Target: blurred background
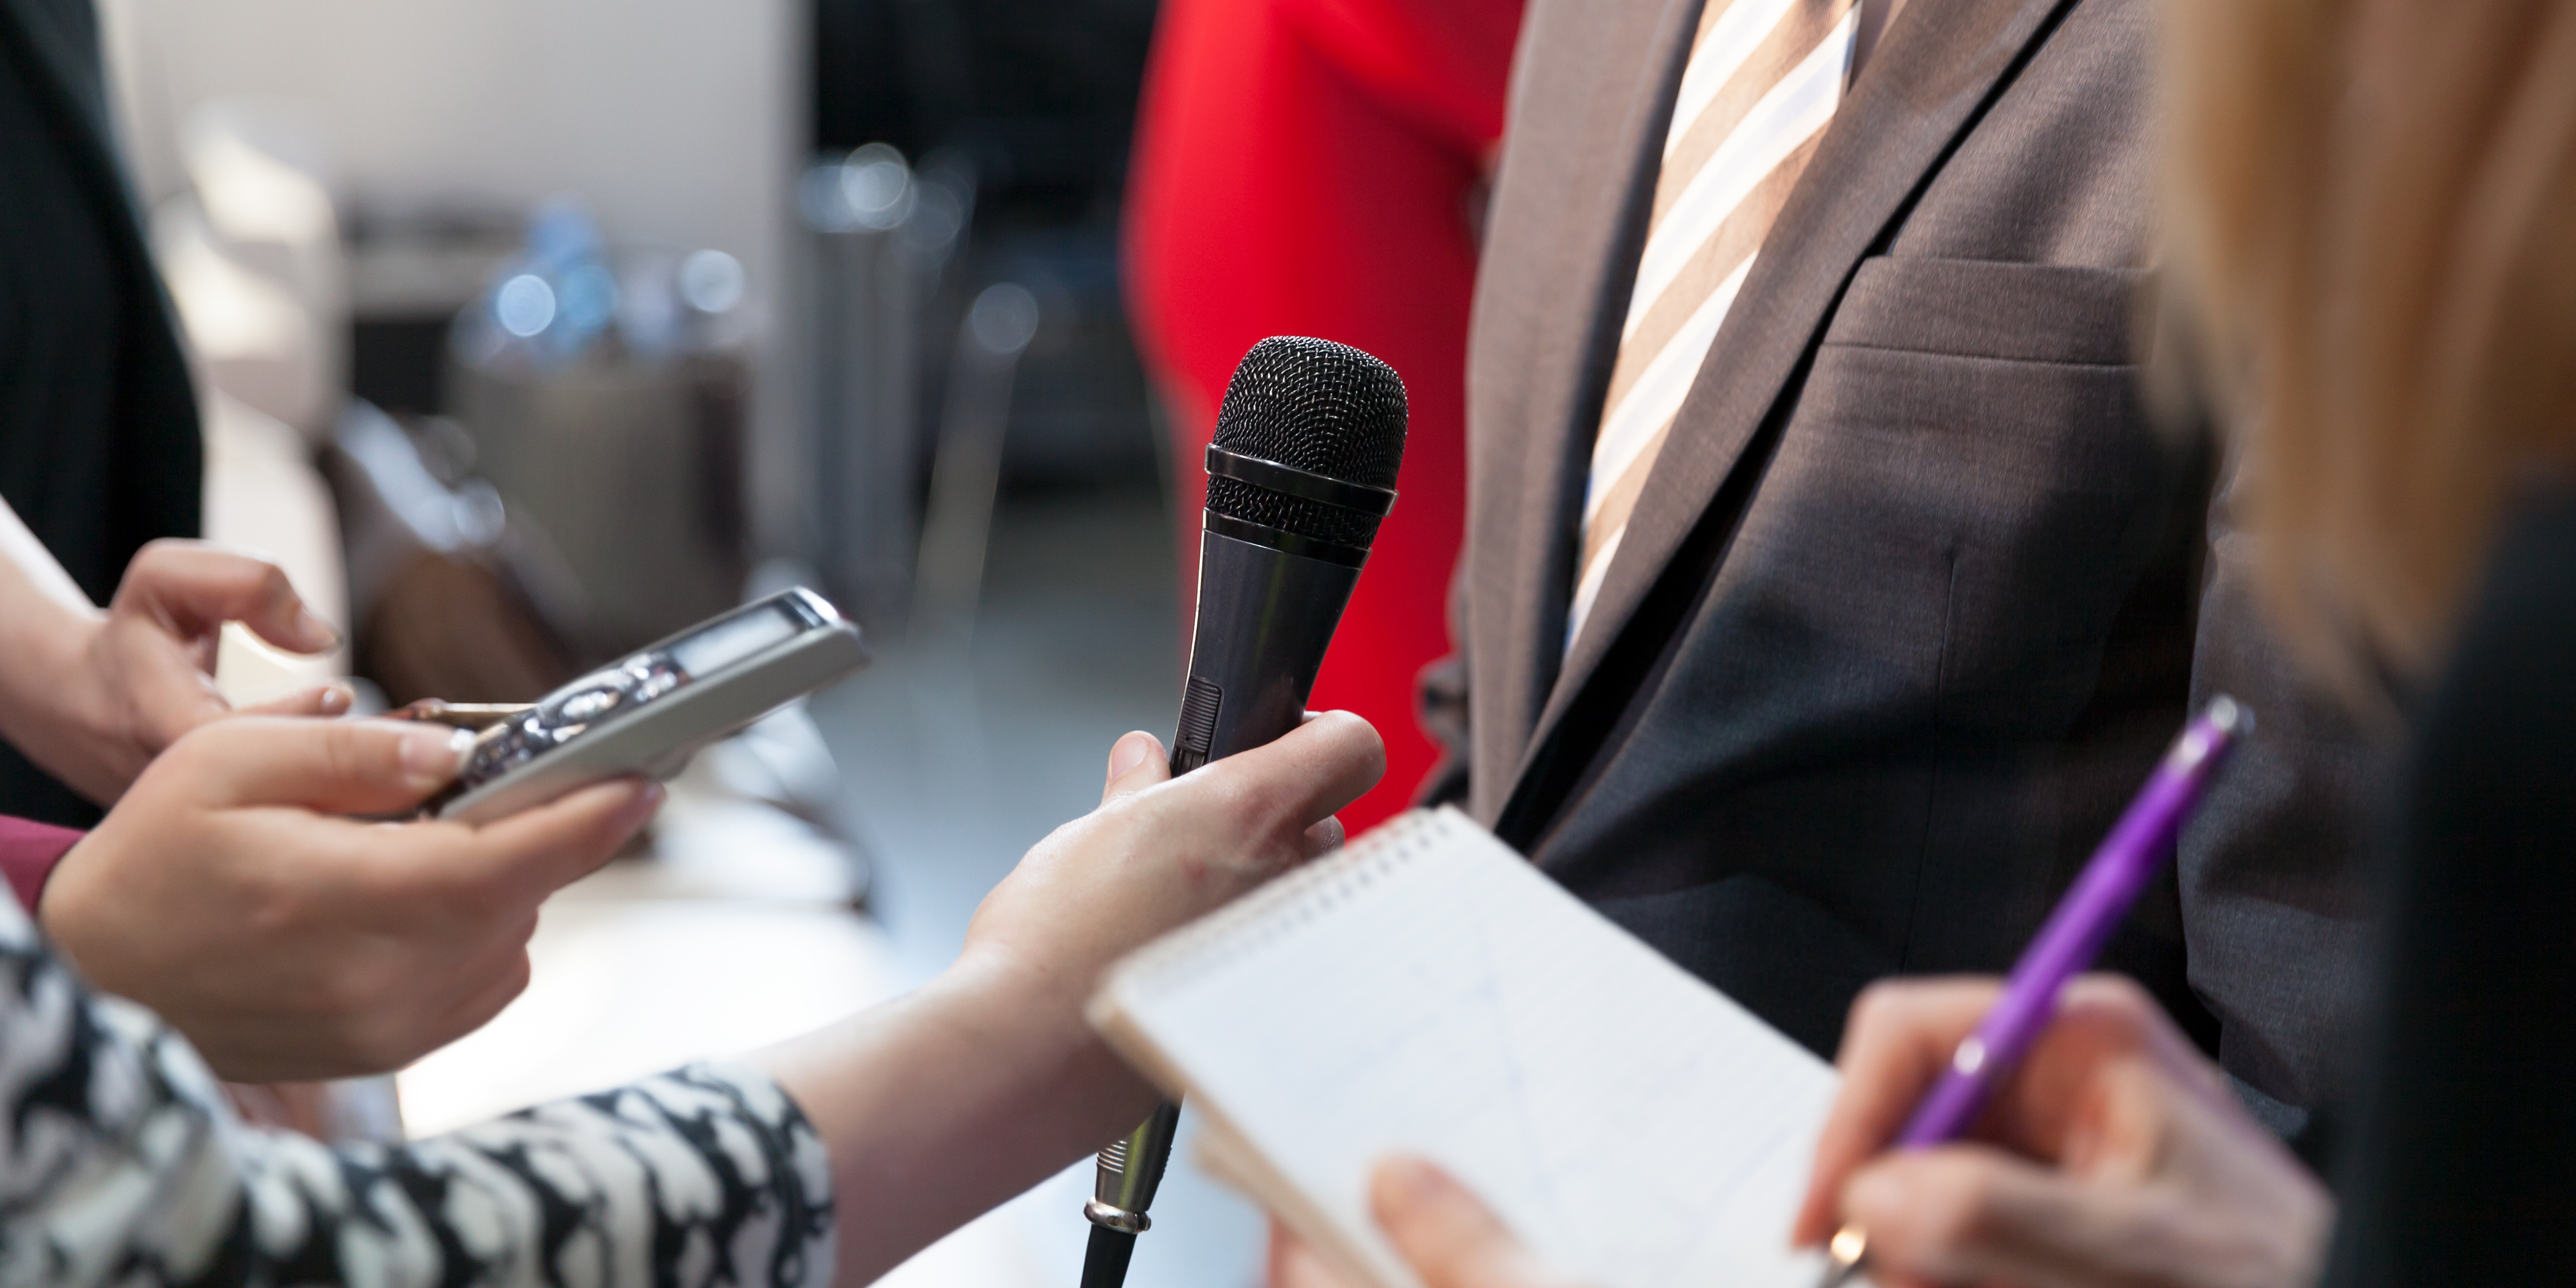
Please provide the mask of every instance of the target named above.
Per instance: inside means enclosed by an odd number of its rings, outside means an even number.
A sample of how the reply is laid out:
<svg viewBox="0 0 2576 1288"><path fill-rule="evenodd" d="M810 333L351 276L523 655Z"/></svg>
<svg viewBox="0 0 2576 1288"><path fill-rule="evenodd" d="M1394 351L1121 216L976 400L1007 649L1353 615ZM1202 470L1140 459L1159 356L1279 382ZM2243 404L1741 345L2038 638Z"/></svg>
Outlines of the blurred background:
<svg viewBox="0 0 2576 1288"><path fill-rule="evenodd" d="M1226 370L1263 334L1325 334L1388 356L1412 385L1416 423L1398 508L1318 696L1367 713L1389 736L1395 771L1352 821L1400 809L1434 756L1408 714L1413 675L1441 651L1440 604L1463 510L1462 352L1482 180L1495 143L1517 5L1478 0L1472 22L1399 0L939 0L100 0L113 112L150 244L190 350L206 414L206 536L269 552L351 640L341 656L295 660L228 636L222 681L237 700L344 672L367 703L529 700L592 666L763 592L811 584L865 628L875 666L698 759L641 849L548 904L530 991L491 1026L399 1076L400 1122L354 1110L347 1130L433 1132L526 1103L777 1040L920 982L951 959L978 900L1032 842L1095 803L1107 746L1123 730L1172 728L1206 439ZM1087 1162L933 1249L887 1281L911 1287L1069 1283L1081 1258ZM1129 1280L1141 1287L1259 1283L1263 1223L1180 1159ZM1332 237L1356 222L1390 231L1345 274Z"/></svg>

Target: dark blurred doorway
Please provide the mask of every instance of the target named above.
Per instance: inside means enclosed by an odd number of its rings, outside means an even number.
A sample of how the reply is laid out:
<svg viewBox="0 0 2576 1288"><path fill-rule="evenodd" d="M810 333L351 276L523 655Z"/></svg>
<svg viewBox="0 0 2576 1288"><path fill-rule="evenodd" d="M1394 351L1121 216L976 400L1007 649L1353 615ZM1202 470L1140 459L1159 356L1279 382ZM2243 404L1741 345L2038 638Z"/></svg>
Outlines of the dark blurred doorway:
<svg viewBox="0 0 2576 1288"><path fill-rule="evenodd" d="M941 292L953 319L985 284L1012 279L1032 290L1045 316L1021 368L1005 443L1003 484L1010 488L1151 484L1157 467L1143 376L1124 322L1117 259L1119 207L1137 96L1156 11L1152 0L815 0L813 141L818 154L889 143L917 164L962 162L974 177L976 192L964 263ZM925 421L935 424L942 381L924 380ZM954 333L934 318L926 339ZM922 355L936 368L945 354Z"/></svg>

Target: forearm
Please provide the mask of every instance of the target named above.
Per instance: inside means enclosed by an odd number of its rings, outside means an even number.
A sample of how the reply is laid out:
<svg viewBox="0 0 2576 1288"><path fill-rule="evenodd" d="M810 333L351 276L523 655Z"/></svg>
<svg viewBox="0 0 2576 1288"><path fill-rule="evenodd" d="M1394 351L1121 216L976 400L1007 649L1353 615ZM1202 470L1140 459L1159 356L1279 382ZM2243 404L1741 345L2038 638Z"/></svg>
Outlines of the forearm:
<svg viewBox="0 0 2576 1288"><path fill-rule="evenodd" d="M112 614L92 603L51 554L4 504L0 504L0 736L39 767L91 802L111 805L170 736L148 737L131 700L132 670L114 665ZM181 655L174 665L192 672L203 664ZM158 620L145 629L167 629L167 620Z"/></svg>
<svg viewBox="0 0 2576 1288"><path fill-rule="evenodd" d="M1081 1021L1077 988L993 955L970 956L912 995L751 1058L794 1097L827 1144L835 1180L840 1284L867 1284L934 1240L1107 1143L1149 1113L1155 1096Z"/></svg>
<svg viewBox="0 0 2576 1288"><path fill-rule="evenodd" d="M0 1090L0 1111L41 1129L0 1133L0 1281L59 1282L79 1268L124 1268L121 1281L200 1283L554 1282L564 1267L619 1268L621 1282L804 1288L827 1255L820 1143L772 1085L754 1072L704 1064L405 1145L331 1148L295 1134L241 1128L214 1078L180 1035L130 1001L97 995L41 940L13 902L0 897L0 1042L14 1074Z"/></svg>
<svg viewBox="0 0 2576 1288"><path fill-rule="evenodd" d="M51 553L4 501L0 501L0 593L38 595L63 612L94 617L100 612Z"/></svg>
<svg viewBox="0 0 2576 1288"><path fill-rule="evenodd" d="M1153 936L1188 923L1339 840L1329 816L1373 785L1383 771L1383 747L1364 721L1341 712L1314 718L1283 738L1171 780L1155 740L1133 733L1113 747L1102 808L1051 833L982 903L957 964L911 996L752 1058L798 1103L826 1146L835 1180L840 1283L863 1285L971 1218L1113 1141L1147 1117L1157 1096L1088 1029L1082 1008L1109 965Z"/></svg>
<svg viewBox="0 0 2576 1288"><path fill-rule="evenodd" d="M0 501L0 734L22 744L35 731L28 716L57 684L86 635L80 628L97 624L105 614L90 602L50 553L5 503Z"/></svg>

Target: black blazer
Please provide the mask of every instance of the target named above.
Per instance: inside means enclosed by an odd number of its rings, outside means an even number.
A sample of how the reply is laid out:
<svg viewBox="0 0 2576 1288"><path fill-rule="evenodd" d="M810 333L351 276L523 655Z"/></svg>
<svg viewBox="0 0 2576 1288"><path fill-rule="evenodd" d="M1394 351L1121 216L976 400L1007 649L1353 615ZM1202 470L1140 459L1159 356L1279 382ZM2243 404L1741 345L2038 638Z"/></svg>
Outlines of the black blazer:
<svg viewBox="0 0 2576 1288"><path fill-rule="evenodd" d="M2421 720L2389 886L2382 1012L2366 1099L2349 1136L2332 1284L2345 1286L2564 1283L2567 1240L2576 1233L2576 496L2564 496L2526 512L2501 543L2483 595Z"/></svg>
<svg viewBox="0 0 2576 1288"><path fill-rule="evenodd" d="M0 0L0 492L91 598L105 604L134 553L154 538L197 535L201 522L202 453L197 406L168 305L146 249L134 202L112 146L97 20L89 0ZM0 812L78 825L95 821L98 811L6 748L0 748Z"/></svg>

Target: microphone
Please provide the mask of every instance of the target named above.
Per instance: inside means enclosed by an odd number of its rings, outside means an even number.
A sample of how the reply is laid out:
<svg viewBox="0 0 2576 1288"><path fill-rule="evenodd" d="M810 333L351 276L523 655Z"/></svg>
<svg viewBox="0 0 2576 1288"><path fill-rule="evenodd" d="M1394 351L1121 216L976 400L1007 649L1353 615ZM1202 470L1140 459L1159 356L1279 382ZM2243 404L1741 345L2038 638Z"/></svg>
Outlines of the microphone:
<svg viewBox="0 0 2576 1288"><path fill-rule="evenodd" d="M1257 343L1240 362L1225 392L1207 459L1208 480L1195 619L1186 685L1169 763L1175 776L1232 753L1268 743L1298 727L1319 666L1359 576L1380 523L1393 506L1407 423L1405 387L1390 365L1356 348L1311 337L1273 337ZM1119 1288L1167 1162L1181 1107L1165 1101L1146 1122L1099 1154L1083 1288Z"/></svg>

